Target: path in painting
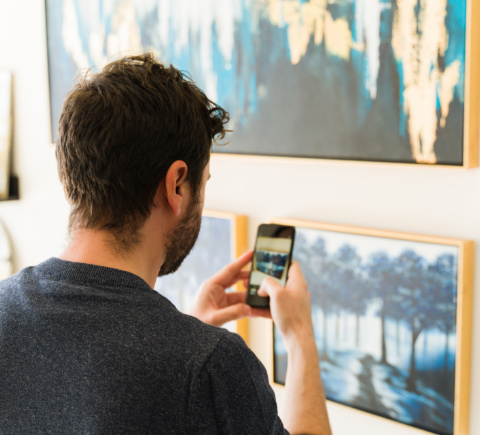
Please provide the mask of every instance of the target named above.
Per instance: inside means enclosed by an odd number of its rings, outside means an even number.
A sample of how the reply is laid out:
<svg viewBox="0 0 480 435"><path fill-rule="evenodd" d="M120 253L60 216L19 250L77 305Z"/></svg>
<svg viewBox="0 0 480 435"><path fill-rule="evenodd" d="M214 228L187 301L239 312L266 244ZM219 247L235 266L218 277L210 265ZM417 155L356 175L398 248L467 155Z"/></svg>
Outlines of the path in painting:
<svg viewBox="0 0 480 435"><path fill-rule="evenodd" d="M351 401L353 406L362 407L366 406L369 409L377 410L383 414L389 414L387 409L385 409L375 388L372 381L373 375L372 369L375 363L374 359L368 355L359 360L362 368L361 372L357 376L359 384L359 395Z"/></svg>
<svg viewBox="0 0 480 435"><path fill-rule="evenodd" d="M354 353L347 355L342 352L338 360L334 357L332 361L327 362L321 361L322 377L326 394L328 399L342 403L405 423L420 427L427 429L451 434L453 427L453 404L441 394L422 382L418 383L415 393L406 389L408 373L390 365L380 363L370 355L359 356ZM358 372L353 372L346 367L358 367ZM434 373L437 377L442 378L442 373Z"/></svg>

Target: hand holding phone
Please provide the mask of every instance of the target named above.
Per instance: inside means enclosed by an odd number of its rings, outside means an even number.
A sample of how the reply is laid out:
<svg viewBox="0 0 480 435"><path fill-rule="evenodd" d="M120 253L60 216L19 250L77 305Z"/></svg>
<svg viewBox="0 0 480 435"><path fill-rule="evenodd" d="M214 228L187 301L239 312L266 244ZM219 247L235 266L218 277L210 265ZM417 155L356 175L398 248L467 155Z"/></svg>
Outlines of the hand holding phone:
<svg viewBox="0 0 480 435"><path fill-rule="evenodd" d="M258 229L257 234L252 262L252 268L249 281L247 293L246 303L252 307L265 308L269 308L269 298L258 296L257 292L264 278L269 277L273 278L283 286L285 286L292 255L296 227L276 224L261 224Z"/></svg>

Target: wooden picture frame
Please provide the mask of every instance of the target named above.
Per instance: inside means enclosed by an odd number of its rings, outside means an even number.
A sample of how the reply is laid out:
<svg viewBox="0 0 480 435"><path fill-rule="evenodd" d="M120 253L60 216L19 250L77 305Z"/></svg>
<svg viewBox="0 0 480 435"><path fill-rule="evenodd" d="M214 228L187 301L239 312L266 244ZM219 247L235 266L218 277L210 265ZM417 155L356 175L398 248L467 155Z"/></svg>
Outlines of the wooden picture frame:
<svg viewBox="0 0 480 435"><path fill-rule="evenodd" d="M276 223L296 226L296 237L293 258L300 262L312 296L312 314L321 363L322 377L327 398L332 401L431 432L444 435L468 435L472 318L474 241L395 232L280 218ZM285 381L286 359L282 338L273 328L274 383L282 385Z"/></svg>
<svg viewBox="0 0 480 435"><path fill-rule="evenodd" d="M187 313L192 302L203 281L210 277L247 250L247 216L225 212L210 210L204 210L202 216L202 226L196 244L184 261L178 271L173 274L158 278L155 287L157 291L165 296L175 304L180 311ZM242 319L225 325L228 329L239 334L247 343L248 337L248 319ZM244 290L243 285L237 284L232 290Z"/></svg>
<svg viewBox="0 0 480 435"><path fill-rule="evenodd" d="M9 198L10 188L11 164L12 132L12 94L13 90L12 81L12 72L1 70L0 73L0 200L4 200Z"/></svg>
<svg viewBox="0 0 480 435"><path fill-rule="evenodd" d="M478 167L478 148L480 105L480 30L476 24L480 19L480 6L476 0L426 0L422 2L345 2L338 0L317 3L300 0L274 3L257 0L245 3L241 0L204 5L200 14L198 0L186 0L172 4L169 0L157 0L146 5L140 0L107 4L97 0L97 8L78 0L45 0L52 129L53 142L62 103L78 72L92 67L95 71L120 55L152 50L166 63L188 72L209 97L230 112L233 135L227 147L215 146L214 151L220 154L269 156L469 168Z"/></svg>

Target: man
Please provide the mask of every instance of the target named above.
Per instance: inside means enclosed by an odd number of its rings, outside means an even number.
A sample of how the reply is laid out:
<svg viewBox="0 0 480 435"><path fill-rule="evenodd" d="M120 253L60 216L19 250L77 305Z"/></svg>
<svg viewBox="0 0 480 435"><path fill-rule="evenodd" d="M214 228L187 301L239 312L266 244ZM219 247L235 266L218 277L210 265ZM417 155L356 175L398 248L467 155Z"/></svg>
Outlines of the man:
<svg viewBox="0 0 480 435"><path fill-rule="evenodd" d="M251 260L252 252L246 253L202 285L192 317L179 313L170 302L153 290L157 276L174 272L193 246L198 235L209 169L210 146L217 135L223 137L228 116L174 67L166 68L149 54L122 59L106 66L102 72L82 78L65 100L60 119L56 152L60 179L71 207L69 243L61 256L27 269L0 283L0 434L60 433L285 433L264 368L240 337L214 325L251 315L270 316L270 312L254 311L244 303L246 294L224 292L235 282L249 278L244 268ZM308 289L297 264L292 264L286 288L267 278L262 285L261 294L271 298L271 315L285 339L288 356L284 426L293 433L330 434L312 327Z"/></svg>

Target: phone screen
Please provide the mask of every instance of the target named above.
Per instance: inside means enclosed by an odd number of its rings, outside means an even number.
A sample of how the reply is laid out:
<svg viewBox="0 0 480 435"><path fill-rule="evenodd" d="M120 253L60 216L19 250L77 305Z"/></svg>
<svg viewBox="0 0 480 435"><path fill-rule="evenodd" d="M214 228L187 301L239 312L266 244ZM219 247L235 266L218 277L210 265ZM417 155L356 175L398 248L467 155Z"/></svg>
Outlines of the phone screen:
<svg viewBox="0 0 480 435"><path fill-rule="evenodd" d="M265 277L271 277L283 286L285 285L287 279L288 269L290 265L294 239L295 227L273 224L263 224L259 226L252 263L252 267L248 289L247 304L257 307L268 307L270 298L257 296L257 291Z"/></svg>

